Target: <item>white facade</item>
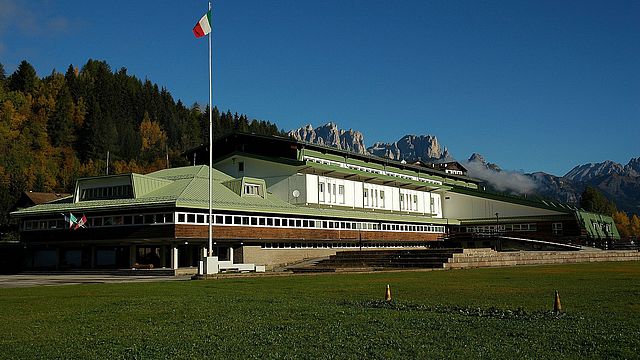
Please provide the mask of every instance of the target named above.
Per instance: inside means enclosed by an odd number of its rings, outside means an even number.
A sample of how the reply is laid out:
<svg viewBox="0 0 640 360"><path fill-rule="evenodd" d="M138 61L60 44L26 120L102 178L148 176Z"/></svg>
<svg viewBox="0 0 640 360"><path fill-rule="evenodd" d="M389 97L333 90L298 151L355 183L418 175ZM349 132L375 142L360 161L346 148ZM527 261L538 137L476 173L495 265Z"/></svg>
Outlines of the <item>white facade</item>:
<svg viewBox="0 0 640 360"><path fill-rule="evenodd" d="M374 209L427 215L438 218L442 217L440 194L430 192L405 189L389 186L329 177L311 174L305 174L305 180L306 204L320 204L334 206L341 206L355 208Z"/></svg>
<svg viewBox="0 0 640 360"><path fill-rule="evenodd" d="M430 217L443 218L440 193L412 190L396 187L311 174L299 174L294 166L258 159L239 156L233 156L216 164L216 168L234 177L248 176L264 179L267 186L267 191L292 204L304 205L316 204L341 207L373 209L425 215Z"/></svg>

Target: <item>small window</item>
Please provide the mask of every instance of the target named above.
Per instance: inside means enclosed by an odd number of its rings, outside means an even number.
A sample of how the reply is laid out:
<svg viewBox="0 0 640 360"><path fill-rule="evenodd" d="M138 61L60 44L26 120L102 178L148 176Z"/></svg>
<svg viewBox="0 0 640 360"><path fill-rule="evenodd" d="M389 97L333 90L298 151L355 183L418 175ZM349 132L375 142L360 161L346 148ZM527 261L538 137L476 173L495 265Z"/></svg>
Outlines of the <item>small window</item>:
<svg viewBox="0 0 640 360"><path fill-rule="evenodd" d="M240 172L244 172L244 162L240 161L242 162L238 162L238 171Z"/></svg>
<svg viewBox="0 0 640 360"><path fill-rule="evenodd" d="M256 217L251 217L250 219L250 223L252 226L256 226L258 223L258 221Z"/></svg>
<svg viewBox="0 0 640 360"><path fill-rule="evenodd" d="M129 225L133 223L133 219L132 216L124 216L123 218L123 222L125 225ZM184 214L180 214L179 216L179 221L184 222ZM180 221L180 215L182 216L182 219Z"/></svg>
<svg viewBox="0 0 640 360"><path fill-rule="evenodd" d="M203 214L198 214L197 217L197 223L200 223L201 224L205 223L205 215Z"/></svg>
<svg viewBox="0 0 640 360"><path fill-rule="evenodd" d="M243 216L242 219L242 225L249 225L250 218L246 216Z"/></svg>
<svg viewBox="0 0 640 360"><path fill-rule="evenodd" d="M262 218L262 217L257 220L259 220L259 224L260 226L264 226L266 223L266 222L265 218Z"/></svg>
<svg viewBox="0 0 640 360"><path fill-rule="evenodd" d="M244 189L244 194L247 195L260 195L260 185L254 184L245 184Z"/></svg>
<svg viewBox="0 0 640 360"><path fill-rule="evenodd" d="M225 224L228 225L232 224L232 216L228 215L226 216L225 217Z"/></svg>
<svg viewBox="0 0 640 360"><path fill-rule="evenodd" d="M267 226L273 226L274 220L273 218L267 218Z"/></svg>
<svg viewBox="0 0 640 360"><path fill-rule="evenodd" d="M143 224L143 215L134 215L134 224Z"/></svg>
<svg viewBox="0 0 640 360"><path fill-rule="evenodd" d="M281 219L277 218L275 218L274 221L274 226L278 227L282 225L280 225L281 223Z"/></svg>
<svg viewBox="0 0 640 360"><path fill-rule="evenodd" d="M153 214L148 214L144 216L144 223L148 224L152 224L155 223L155 215Z"/></svg>
<svg viewBox="0 0 640 360"><path fill-rule="evenodd" d="M241 225L242 220L241 216L234 216L233 219L234 225Z"/></svg>
<svg viewBox="0 0 640 360"><path fill-rule="evenodd" d="M196 221L196 215L194 214L187 214L187 223L195 223Z"/></svg>
<svg viewBox="0 0 640 360"><path fill-rule="evenodd" d="M344 189L345 191L344 185L339 185L338 190L338 194L340 195L344 195Z"/></svg>
<svg viewBox="0 0 640 360"><path fill-rule="evenodd" d="M221 215L215 215L215 223L218 224L223 224L223 218L225 218Z"/></svg>

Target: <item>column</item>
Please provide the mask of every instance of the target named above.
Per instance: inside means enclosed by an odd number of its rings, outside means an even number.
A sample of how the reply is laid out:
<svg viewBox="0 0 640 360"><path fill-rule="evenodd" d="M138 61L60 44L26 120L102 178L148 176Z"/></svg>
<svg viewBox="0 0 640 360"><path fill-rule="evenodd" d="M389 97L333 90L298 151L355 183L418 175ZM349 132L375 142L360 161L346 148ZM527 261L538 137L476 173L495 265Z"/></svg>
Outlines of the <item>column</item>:
<svg viewBox="0 0 640 360"><path fill-rule="evenodd" d="M166 247L165 245L161 245L160 248L160 255L159 253L160 259L160 265L162 268L166 268Z"/></svg>
<svg viewBox="0 0 640 360"><path fill-rule="evenodd" d="M178 248L176 245L172 245L171 250L171 268L175 270L176 269L178 269Z"/></svg>
<svg viewBox="0 0 640 360"><path fill-rule="evenodd" d="M137 259L137 249L136 245L133 245L133 244L129 246L129 265L132 269Z"/></svg>
<svg viewBox="0 0 640 360"><path fill-rule="evenodd" d="M232 246L229 246L229 250L228 252L229 256L229 260L233 265L234 261L234 250Z"/></svg>
<svg viewBox="0 0 640 360"><path fill-rule="evenodd" d="M96 264L96 250L95 246L91 246L90 249L90 267L91 269L95 268Z"/></svg>

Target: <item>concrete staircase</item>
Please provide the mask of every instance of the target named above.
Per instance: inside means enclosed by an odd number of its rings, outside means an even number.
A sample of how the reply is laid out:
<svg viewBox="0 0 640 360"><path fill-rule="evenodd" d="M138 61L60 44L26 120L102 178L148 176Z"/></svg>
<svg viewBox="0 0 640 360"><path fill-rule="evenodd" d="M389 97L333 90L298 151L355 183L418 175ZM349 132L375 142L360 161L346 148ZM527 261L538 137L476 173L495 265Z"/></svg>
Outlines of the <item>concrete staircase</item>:
<svg viewBox="0 0 640 360"><path fill-rule="evenodd" d="M507 252L499 252L489 249L466 249L461 253L456 253L444 265L444 269L452 269L525 265L556 264L587 262L622 261L640 261L640 252L633 250L580 251L529 251Z"/></svg>
<svg viewBox="0 0 640 360"><path fill-rule="evenodd" d="M396 269L442 269L454 254L462 253L463 249L427 249L423 250L382 250L348 251L338 252L327 259L305 266L290 267L289 269L295 273L322 272L366 271Z"/></svg>

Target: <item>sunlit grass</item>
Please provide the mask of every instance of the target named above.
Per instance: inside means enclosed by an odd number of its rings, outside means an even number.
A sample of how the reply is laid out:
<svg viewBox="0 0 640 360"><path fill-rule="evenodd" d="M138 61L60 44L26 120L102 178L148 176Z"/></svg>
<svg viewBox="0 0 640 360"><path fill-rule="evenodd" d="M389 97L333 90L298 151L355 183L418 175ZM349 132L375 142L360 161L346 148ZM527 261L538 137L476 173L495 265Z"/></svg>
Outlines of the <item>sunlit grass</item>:
<svg viewBox="0 0 640 360"><path fill-rule="evenodd" d="M203 281L85 285L0 290L1 357L10 359L25 358L309 358L564 358L637 358L640 345L640 263L629 262L446 271L238 278ZM565 313L561 317L551 313L554 290L559 290ZM382 302L386 283L391 285L394 301L389 305Z"/></svg>

